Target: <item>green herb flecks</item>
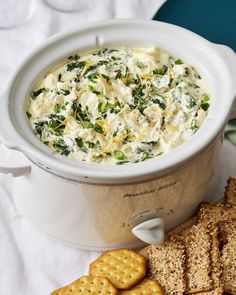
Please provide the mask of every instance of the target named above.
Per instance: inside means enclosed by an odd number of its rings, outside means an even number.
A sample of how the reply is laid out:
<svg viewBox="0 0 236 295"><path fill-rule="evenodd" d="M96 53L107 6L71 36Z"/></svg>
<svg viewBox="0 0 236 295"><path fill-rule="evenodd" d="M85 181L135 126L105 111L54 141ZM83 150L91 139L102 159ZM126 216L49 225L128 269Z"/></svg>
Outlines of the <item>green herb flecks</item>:
<svg viewBox="0 0 236 295"><path fill-rule="evenodd" d="M205 111L207 111L210 105L209 106L209 102L210 98L208 94L205 94L204 93L203 98L201 102L201 108Z"/></svg>
<svg viewBox="0 0 236 295"><path fill-rule="evenodd" d="M78 147L82 148L84 146L83 139L81 137L77 137L76 139L75 137L75 141Z"/></svg>
<svg viewBox="0 0 236 295"><path fill-rule="evenodd" d="M56 113L60 112L61 108L61 104L55 103L53 107L54 112Z"/></svg>
<svg viewBox="0 0 236 295"><path fill-rule="evenodd" d="M143 62L139 61L137 63L136 61L136 66L141 69L144 69L146 66Z"/></svg>
<svg viewBox="0 0 236 295"><path fill-rule="evenodd" d="M108 102L106 101L102 101L104 102L100 102L98 105L98 111L101 113L105 112L107 109Z"/></svg>
<svg viewBox="0 0 236 295"><path fill-rule="evenodd" d="M64 131L65 125L65 117L61 115L53 114L49 114L51 115L46 116L46 119L41 121L35 122L34 123L34 130L36 135L40 135L38 136L42 138L43 132L57 135L62 135Z"/></svg>
<svg viewBox="0 0 236 295"><path fill-rule="evenodd" d="M164 65L163 66L163 67L158 69L154 69L153 72L153 74L162 76L165 75L166 71L167 73L168 67Z"/></svg>
<svg viewBox="0 0 236 295"><path fill-rule="evenodd" d="M106 102L108 101L103 101L98 104L98 110L100 113L104 113L105 112L110 111L110 113L119 113L123 107L123 105L118 101L117 101L113 104Z"/></svg>
<svg viewBox="0 0 236 295"><path fill-rule="evenodd" d="M49 128L51 128L55 130L58 129L64 129L65 127L65 117L61 115L53 114L51 114L46 117L50 120L48 120L48 124Z"/></svg>
<svg viewBox="0 0 236 295"><path fill-rule="evenodd" d="M175 60L175 64L178 65L184 64L182 63L184 62L180 59L176 59L178 60Z"/></svg>
<svg viewBox="0 0 236 295"><path fill-rule="evenodd" d="M192 82L188 82L188 86L195 89L198 88L200 88L198 85Z"/></svg>
<svg viewBox="0 0 236 295"><path fill-rule="evenodd" d="M75 61L79 59L81 57L76 54L74 55L72 55L68 57L68 60L75 60Z"/></svg>
<svg viewBox="0 0 236 295"><path fill-rule="evenodd" d="M197 133L196 132L199 128L196 124L192 124L190 127L190 131L191 129L193 133Z"/></svg>
<svg viewBox="0 0 236 295"><path fill-rule="evenodd" d="M27 111L25 112L29 120L32 116L31 113L30 113Z"/></svg>
<svg viewBox="0 0 236 295"><path fill-rule="evenodd" d="M104 48L104 49L97 51L91 54L95 56L103 57L110 54L119 51L116 49L112 49Z"/></svg>
<svg viewBox="0 0 236 295"><path fill-rule="evenodd" d="M152 146L155 146L160 142L158 141L151 141L147 142L142 142L140 143L148 145Z"/></svg>
<svg viewBox="0 0 236 295"><path fill-rule="evenodd" d="M66 145L65 141L63 139L59 139L59 140L53 143L53 146L54 150L62 155L68 156L69 155L71 151L68 145Z"/></svg>
<svg viewBox="0 0 236 295"><path fill-rule="evenodd" d="M32 94L32 96L30 96L34 99L42 93L46 91L46 88L41 88L36 91L33 91Z"/></svg>
<svg viewBox="0 0 236 295"><path fill-rule="evenodd" d="M76 69L77 70L81 70L85 67L86 63L86 61L73 61L67 64L67 71L71 71L70 72Z"/></svg>
<svg viewBox="0 0 236 295"><path fill-rule="evenodd" d="M114 159L119 160L124 160L125 158L125 156L123 152L119 150L113 150L111 154Z"/></svg>
<svg viewBox="0 0 236 295"><path fill-rule="evenodd" d="M66 96L70 94L70 90L67 90L61 89L61 93Z"/></svg>
<svg viewBox="0 0 236 295"><path fill-rule="evenodd" d="M41 139L43 132L45 128L46 125L47 127L47 121L41 121L37 122L34 122L34 131L37 136L38 134Z"/></svg>
<svg viewBox="0 0 236 295"><path fill-rule="evenodd" d="M104 132L103 128L99 125L100 124L95 123L92 128L95 130L93 131L96 131L98 133L103 134Z"/></svg>
<svg viewBox="0 0 236 295"><path fill-rule="evenodd" d="M93 73L87 76L88 79L92 82L96 82L99 76L100 75L96 72L94 73Z"/></svg>
<svg viewBox="0 0 236 295"><path fill-rule="evenodd" d="M155 98L154 100L153 98L153 103L158 104L159 105L161 109L165 110L166 108L166 104L164 102L157 98Z"/></svg>
<svg viewBox="0 0 236 295"><path fill-rule="evenodd" d="M91 85L88 86L89 91L90 91L95 94L97 95L101 95L102 93L99 91L95 90L93 86Z"/></svg>
<svg viewBox="0 0 236 295"><path fill-rule="evenodd" d="M103 158L103 154L94 154L92 157L93 160L96 161L97 161Z"/></svg>
<svg viewBox="0 0 236 295"><path fill-rule="evenodd" d="M87 147L91 149L95 147L96 143L89 141L85 141L85 143L87 146Z"/></svg>
<svg viewBox="0 0 236 295"><path fill-rule="evenodd" d="M87 106L85 110L82 110L82 106L79 102L75 101L74 100L72 107L73 113L73 117L85 128L92 129L98 133L99 133L103 134L104 132L102 127L98 124L97 123L93 124L91 121L91 116L88 111L88 107Z"/></svg>
<svg viewBox="0 0 236 295"><path fill-rule="evenodd" d="M116 74L115 79L121 79L122 78L122 74L121 70L118 70Z"/></svg>
<svg viewBox="0 0 236 295"><path fill-rule="evenodd" d="M84 76L88 77L90 80L92 76L93 78L92 74L97 74L95 75L99 76L98 72L98 68L104 65L106 65L110 62L107 60L101 60L96 63L88 67L84 73Z"/></svg>
<svg viewBox="0 0 236 295"><path fill-rule="evenodd" d="M197 105L196 101L194 100L196 99L190 98L189 103L185 106L189 109L191 109Z"/></svg>
<svg viewBox="0 0 236 295"><path fill-rule="evenodd" d="M133 108L137 108L142 114L143 112L147 106L148 103L149 102L144 99L144 93L143 91L145 87L145 85L142 85L141 79L138 77L139 78L135 79L136 88L132 91L133 100L133 104L130 104L131 109Z"/></svg>
<svg viewBox="0 0 236 295"><path fill-rule="evenodd" d="M108 83L110 79L109 76L105 75L106 74L101 74L102 78L103 77Z"/></svg>
<svg viewBox="0 0 236 295"><path fill-rule="evenodd" d="M115 163L117 164L115 165L121 165L128 164L130 162L128 161L119 161Z"/></svg>

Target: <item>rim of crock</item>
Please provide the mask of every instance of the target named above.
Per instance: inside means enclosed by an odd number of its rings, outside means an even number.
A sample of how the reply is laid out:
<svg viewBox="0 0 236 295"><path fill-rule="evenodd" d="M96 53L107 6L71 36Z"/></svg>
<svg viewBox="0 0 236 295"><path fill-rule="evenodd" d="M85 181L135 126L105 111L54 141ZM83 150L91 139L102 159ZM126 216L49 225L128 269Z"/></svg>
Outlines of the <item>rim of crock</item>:
<svg viewBox="0 0 236 295"><path fill-rule="evenodd" d="M17 68L15 73L9 83L2 103L5 110L3 117L7 122L4 123L6 128L11 128L6 132L10 134L11 139L3 132L3 128L0 127L0 136L3 142L9 147L21 151L26 155L33 158L54 170L61 175L66 175L75 179L79 178L88 179L94 178L99 180L126 179L141 177L155 173L161 173L179 165L191 159L205 149L217 136L222 130L229 116L236 91L235 86L236 82L232 75L236 70L236 58L232 61L233 51L227 47L212 43L192 32L183 28L174 25L161 22L146 20L137 20L121 19L119 20L100 21L81 25L80 29L58 34L45 41L43 45L34 50L21 65ZM69 159L58 154L53 153L52 150L45 146L37 139L33 133L28 137L36 144L32 145L28 140L17 131L16 123L12 117L11 93L12 87L25 65L32 60L51 45L70 36L91 30L96 31L98 28L111 26L116 27L133 26L134 25L149 28L153 27L156 29L168 30L174 34L181 34L191 42L195 42L195 47L205 51L208 60L213 60L219 65L214 69L210 69L213 77L213 70L218 69L214 74L214 79L221 83L215 84L214 92L208 114L203 124L198 131L192 136L190 140L177 147L171 151L157 158L153 158L149 160L139 163L131 163L126 165L114 166L84 163ZM224 104L219 97L222 92L222 88L224 88ZM171 36L169 36L169 41L171 41Z"/></svg>

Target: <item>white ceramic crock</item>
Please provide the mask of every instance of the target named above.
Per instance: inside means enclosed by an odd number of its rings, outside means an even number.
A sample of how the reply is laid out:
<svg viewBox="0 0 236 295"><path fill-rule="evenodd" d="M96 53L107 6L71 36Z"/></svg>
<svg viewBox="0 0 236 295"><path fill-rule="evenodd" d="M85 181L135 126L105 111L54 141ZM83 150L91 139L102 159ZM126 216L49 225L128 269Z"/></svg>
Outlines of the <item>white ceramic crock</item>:
<svg viewBox="0 0 236 295"><path fill-rule="evenodd" d="M6 148L0 161L0 171L13 174L13 192L20 211L37 226L50 235L68 244L87 249L101 250L120 247L137 247L143 243L135 236L146 242L157 242L163 240L163 229L168 230L182 222L193 214L200 202L212 195L218 172L217 167L223 129L230 116L236 109L233 105L236 94L236 58L234 52L228 47L214 44L187 30L173 25L154 21L124 20L114 20L84 25L74 31L58 35L48 40L38 49L29 56L16 71L0 101L0 138L2 143L11 150ZM76 162L53 152L34 136L29 126L24 107L30 89L37 78L60 59L76 51L91 48L117 46L157 46L193 65L209 85L211 96L211 104L208 115L199 131L187 142L165 155L140 163L121 166L103 166Z"/></svg>

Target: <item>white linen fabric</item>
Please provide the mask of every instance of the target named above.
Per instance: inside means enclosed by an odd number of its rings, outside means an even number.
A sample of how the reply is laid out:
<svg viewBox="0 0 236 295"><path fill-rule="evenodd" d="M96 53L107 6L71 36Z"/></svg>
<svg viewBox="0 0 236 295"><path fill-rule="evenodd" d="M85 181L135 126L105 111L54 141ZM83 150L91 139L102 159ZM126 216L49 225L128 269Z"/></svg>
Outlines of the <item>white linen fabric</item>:
<svg viewBox="0 0 236 295"><path fill-rule="evenodd" d="M87 274L89 262L93 260L99 253L81 250L63 245L49 238L37 229L17 211L11 191L11 175L0 174L0 287L2 295L45 295L57 288L74 280L80 276ZM101 19L118 18L151 18L165 0L81 0L81 9L74 13L65 13L56 11L47 6L42 0L27 0L34 5L30 19L17 27L7 30L0 30L0 92L4 91L7 81L14 69L31 51L35 47L45 39L58 32L78 27L82 23ZM235 166L236 150L230 143L225 142L223 148L224 154L221 162L222 178L221 176L219 195L222 194L225 180L229 175L236 176ZM0 5L6 0L1 0Z"/></svg>

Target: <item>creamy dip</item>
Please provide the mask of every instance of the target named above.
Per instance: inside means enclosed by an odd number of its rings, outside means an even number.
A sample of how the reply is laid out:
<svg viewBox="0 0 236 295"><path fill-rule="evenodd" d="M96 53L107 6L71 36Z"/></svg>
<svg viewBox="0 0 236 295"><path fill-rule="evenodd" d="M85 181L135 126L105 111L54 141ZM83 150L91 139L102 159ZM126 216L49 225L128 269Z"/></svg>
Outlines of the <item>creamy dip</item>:
<svg viewBox="0 0 236 295"><path fill-rule="evenodd" d="M206 88L199 74L192 66L160 49L154 48L108 48L71 56L64 62L47 73L32 90L26 112L35 135L45 144L56 152L76 160L90 163L115 164L135 163L159 156L170 151L186 141L197 131L205 119L209 105L209 96Z"/></svg>

